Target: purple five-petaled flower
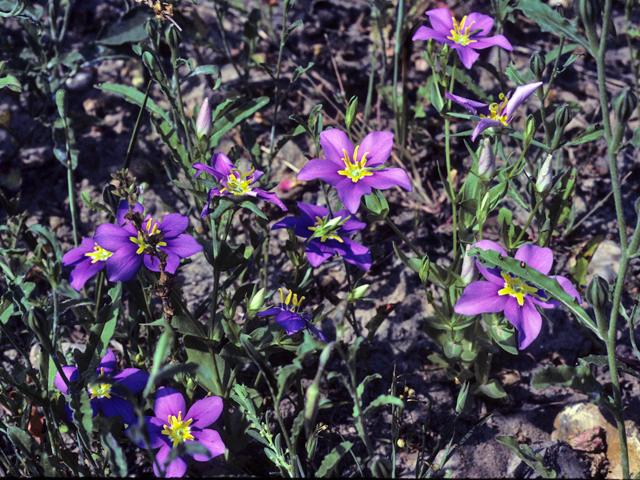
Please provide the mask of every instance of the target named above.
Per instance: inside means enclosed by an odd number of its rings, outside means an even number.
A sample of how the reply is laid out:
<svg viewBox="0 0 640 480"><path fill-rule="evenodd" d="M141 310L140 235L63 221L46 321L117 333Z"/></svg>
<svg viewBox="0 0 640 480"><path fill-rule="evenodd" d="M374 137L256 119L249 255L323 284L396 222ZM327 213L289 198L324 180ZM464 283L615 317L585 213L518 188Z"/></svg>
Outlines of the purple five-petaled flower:
<svg viewBox="0 0 640 480"><path fill-rule="evenodd" d="M106 264L107 259L111 257L114 253L100 247L92 238L84 238L81 243L81 246L72 249L63 256L62 263L65 266L73 266L74 268L70 274L70 285L75 289L79 291L82 289L87 280L102 270Z"/></svg>
<svg viewBox="0 0 640 480"><path fill-rule="evenodd" d="M120 415L124 423L131 424L135 419L135 409L125 398L125 393L117 387L123 386L132 394L138 393L144 389L149 378L149 374L136 368L127 368L114 375L116 364L116 357L112 351L108 350L106 354L101 360L99 366L96 370L98 377L87 389L94 418L101 410L105 417ZM78 368L74 366L63 366L62 368L68 381L76 381L80 378ZM69 395L69 391L60 373L57 373L53 384L65 395ZM106 383L100 379L105 376L112 376L114 383ZM67 406L67 415L71 422L71 411Z"/></svg>
<svg viewBox="0 0 640 480"><path fill-rule="evenodd" d="M518 330L519 349L527 348L540 332L542 320L536 306L543 308L551 308L561 305L557 301L549 299L545 292L519 278L502 272L497 268L486 268L480 262L476 262L478 268L487 281L474 282L468 285L454 307L456 313L464 315L474 315L484 313L494 313L503 312L508 321ZM553 255L551 249L530 244L526 244L518 249L514 258L547 276L553 264ZM548 276L556 279L564 291L581 302L580 296L570 280L562 276ZM472 245L483 250L494 250L504 256L508 256L503 248L495 242L487 240L482 240Z"/></svg>
<svg viewBox="0 0 640 480"><path fill-rule="evenodd" d="M278 206L284 211L288 211L286 207L280 200L275 193L262 190L253 186L262 176L263 172L253 168L248 172L244 173L240 171L226 155L220 152L213 155L212 160L212 168L202 163L196 163L192 165L197 172L194 178L198 177L201 173L205 172L211 174L220 184L222 188L209 189L207 202L201 213L201 218L205 218L211 211L209 205L213 196L244 195L258 198L273 203Z"/></svg>
<svg viewBox="0 0 640 480"><path fill-rule="evenodd" d="M172 449L177 447L181 443L199 443L208 450L209 454L188 453L197 461L203 462L225 453L225 446L218 432L214 430L207 428L219 418L223 408L223 400L215 395L196 401L187 412L184 396L176 390L168 387L160 387L156 393L154 408L155 417L150 416L144 417L149 437L149 445L151 449L159 448L153 467L156 476L160 476L161 472L158 467L166 468L166 477L183 477L187 469L186 456L180 456L165 466L168 457ZM146 448L144 440L133 432L135 424L124 431L139 448Z"/></svg>
<svg viewBox="0 0 640 480"><path fill-rule="evenodd" d="M448 8L440 8L424 12L429 18L433 29L422 25L415 33L412 40L426 40L433 39L441 44L447 44L456 50L461 61L466 68L470 69L480 55L475 50L484 49L496 45L510 51L514 50L509 41L502 35L487 37L493 26L494 20L489 16L477 13L472 13L464 17L458 22L451 14Z"/></svg>
<svg viewBox="0 0 640 480"><path fill-rule="evenodd" d="M347 237L347 236L365 228L366 224L350 217L349 213L345 210L338 211L332 216L326 207L297 202L302 217L286 217L273 225L272 230L286 228L293 228L296 235L308 239L314 235L318 235L310 239L306 246L306 255L309 262L313 267L317 267L336 253L342 256L344 260L366 271L371 267L371 253L369 249ZM332 225L339 217L341 225Z"/></svg>
<svg viewBox="0 0 640 480"><path fill-rule="evenodd" d="M289 336L301 330L306 326L323 341L326 343L326 338L322 332L309 322L313 316L310 314L301 314L299 310L305 297L298 298L297 294L294 294L290 291L286 297L286 299L282 289L280 289L281 303L274 307L268 309L259 313L258 316L264 316L275 315L275 319L285 330Z"/></svg>
<svg viewBox="0 0 640 480"><path fill-rule="evenodd" d="M408 175L402 168L385 168L381 167L391 155L394 135L390 132L372 132L365 137L360 145L355 147L344 132L336 129L331 129L320 133L320 143L323 149L326 159L311 159L299 172L297 179L306 181L318 178L328 184L336 187L340 200L351 214L356 213L362 196L370 194L372 187L381 190L399 186L411 192L412 188Z"/></svg>
<svg viewBox="0 0 640 480"><path fill-rule="evenodd" d="M447 93L445 96L449 99L469 110L472 114L477 115L482 118L474 130L471 137L474 142L478 135L488 128L495 127L502 127L507 126L512 121L515 110L542 85L542 81L529 84L520 86L515 89L512 97L510 92L506 95L500 93L500 103L485 104Z"/></svg>
<svg viewBox="0 0 640 480"><path fill-rule="evenodd" d="M99 246L113 253L106 261L107 276L110 281L128 281L135 277L143 263L150 270L159 271L160 263L157 257L144 252L151 247L125 216L129 209L127 202L123 200L120 204L117 213L117 224L104 224L98 227L94 239ZM188 257L202 250L202 246L190 235L182 233L187 229L189 222L187 217L178 213L172 213L164 216L163 220L159 222L148 216L144 220L142 227L149 234L162 239L153 247L168 254L165 272L174 274L180 263L180 259ZM142 214L143 206L136 202L133 210Z"/></svg>

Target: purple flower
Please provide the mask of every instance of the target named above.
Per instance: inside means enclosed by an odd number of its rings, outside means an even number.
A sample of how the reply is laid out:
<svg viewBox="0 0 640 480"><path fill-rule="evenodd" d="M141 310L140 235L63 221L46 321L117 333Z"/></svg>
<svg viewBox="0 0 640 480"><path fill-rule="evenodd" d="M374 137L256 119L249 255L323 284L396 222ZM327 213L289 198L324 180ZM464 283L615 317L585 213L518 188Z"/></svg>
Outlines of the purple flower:
<svg viewBox="0 0 640 480"><path fill-rule="evenodd" d="M369 249L346 237L364 228L366 224L350 217L346 210L339 211L332 216L326 208L319 206L297 202L302 217L287 217L274 224L272 230L284 228L293 228L296 235L308 239L313 236L306 244L306 255L309 262L313 267L317 267L336 253L340 255L348 262L353 264L366 271L371 267L371 254Z"/></svg>
<svg viewBox="0 0 640 480"><path fill-rule="evenodd" d="M181 443L198 443L202 445L208 450L209 454L189 454L197 461L207 461L214 457L225 453L225 446L218 432L214 430L206 428L218 419L223 409L223 400L215 395L196 401L187 412L184 398L180 392L168 387L161 387L157 390L154 406L155 417L147 416L145 421L149 437L149 445L151 449L160 448L153 466L156 477L161 474L157 464L164 468L170 451ZM186 456L179 456L166 467L166 477L183 477L187 469ZM144 440L132 432L133 424L125 432L139 448L146 448Z"/></svg>
<svg viewBox="0 0 640 480"><path fill-rule="evenodd" d="M131 424L135 418L135 409L124 397L125 393L117 388L122 385L132 394L138 393L144 389L149 378L149 374L136 368L127 368L114 375L116 364L116 357L112 351L108 350L106 354L101 360L96 372L98 376L97 380L87 387L94 418L101 410L105 417L120 415L124 423ZM76 366L66 366L62 367L68 381L77 381L79 377L79 372ZM64 395L69 395L68 389L61 375L57 372L54 384ZM105 376L112 376L114 383L106 383L100 379ZM68 408L67 415L71 419L71 412Z"/></svg>
<svg viewBox="0 0 640 480"><path fill-rule="evenodd" d="M274 315L277 322L284 328L289 336L301 330L306 326L323 341L326 343L326 338L322 332L309 322L313 315L303 315L298 312L305 297L303 296L298 299L298 296L290 291L285 298L282 288L280 289L281 302L277 307L273 307L257 314L259 316L265 316Z"/></svg>
<svg viewBox="0 0 640 480"><path fill-rule="evenodd" d="M530 96L534 93L537 88L542 85L541 81L517 87L513 93L513 98L510 91L507 95L500 94L500 103L485 104L447 93L444 95L449 99L459 104L471 112L472 114L480 116L482 119L473 131L471 138L473 142L479 134L491 127L500 127L507 126L512 121L515 110Z"/></svg>
<svg viewBox="0 0 640 480"><path fill-rule="evenodd" d="M477 261L477 266L487 282L483 281L474 282L468 285L454 307L456 313L464 315L474 315L482 313L492 313L503 312L508 321L518 330L519 349L523 349L529 346L538 335L541 328L541 316L536 307L552 308L561 304L557 301L549 299L545 292L525 282L518 278L502 272L497 268L487 268ZM514 258L547 276L553 264L553 255L551 249L527 244L518 249ZM581 298L569 279L562 276L549 276L556 279L566 293L577 299L581 304ZM508 256L503 248L494 241L484 240L476 243L472 247L478 247L483 250L494 250L504 256Z"/></svg>
<svg viewBox="0 0 640 480"><path fill-rule="evenodd" d="M424 12L429 18L433 29L422 25L417 31L411 40L426 40L433 39L441 44L448 44L457 51L461 61L466 68L470 69L480 55L475 50L484 49L496 45L510 51L514 50L509 41L502 34L486 38L493 26L494 20L489 16L477 13L472 13L465 17L459 22L453 17L448 8L440 8Z"/></svg>
<svg viewBox="0 0 640 480"><path fill-rule="evenodd" d="M144 251L151 247L131 223L124 218L129 209L127 202L122 200L117 211L117 224L104 224L98 227L94 239L99 246L114 253L106 260L107 276L110 281L127 281L135 277L143 262L148 269L159 272L160 263L157 257L148 254ZM165 272L174 273L180 262L180 258L186 258L202 250L202 246L190 235L181 233L190 225L187 217L178 213L172 213L164 216L161 223L148 216L146 217L143 226L147 233L161 239L155 248L168 254ZM142 212L142 207L138 202L133 209L137 212Z"/></svg>
<svg viewBox="0 0 640 480"><path fill-rule="evenodd" d="M214 195L220 196L233 195L245 195L258 198L275 204L280 207L283 211L287 211L286 207L279 199L275 193L262 190L253 186L264 173L253 168L248 172L244 173L239 170L225 154L220 152L212 156L212 168L199 162L192 165L197 172L195 178L203 172L210 173L221 184L222 188L210 189L208 196L207 202L201 214L201 219L211 213L209 205Z"/></svg>
<svg viewBox="0 0 640 480"><path fill-rule="evenodd" d="M372 187L381 190L399 186L411 192L412 187L406 172L400 168L383 168L382 166L391 154L394 135L390 132L372 132L365 137L360 145L354 147L344 132L336 129L331 129L320 133L320 140L326 159L311 159L298 174L297 179L306 181L318 178L328 184L336 187L340 200L352 214L356 213L362 196L370 194Z"/></svg>
<svg viewBox="0 0 640 480"><path fill-rule="evenodd" d="M70 285L75 289L79 291L82 289L87 280L103 269L107 261L114 253L104 249L95 243L92 238L86 238L81 241L81 246L72 249L63 256L62 263L65 266L75 266L70 275Z"/></svg>

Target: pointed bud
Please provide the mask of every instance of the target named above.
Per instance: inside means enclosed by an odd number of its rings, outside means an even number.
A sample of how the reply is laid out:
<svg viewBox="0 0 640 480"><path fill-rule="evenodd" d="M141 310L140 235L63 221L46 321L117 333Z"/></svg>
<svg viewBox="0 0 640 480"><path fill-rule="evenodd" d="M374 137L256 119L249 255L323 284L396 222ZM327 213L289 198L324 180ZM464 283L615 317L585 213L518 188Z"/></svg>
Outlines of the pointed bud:
<svg viewBox="0 0 640 480"><path fill-rule="evenodd" d="M206 97L200 109L200 111L196 123L196 137L199 139L210 134L212 129L212 113L208 97L207 99Z"/></svg>
<svg viewBox="0 0 640 480"><path fill-rule="evenodd" d="M551 189L553 181L553 169L551 164L553 159L552 155L548 154L539 171L535 187L538 192L544 194L548 193Z"/></svg>
<svg viewBox="0 0 640 480"><path fill-rule="evenodd" d="M262 288L256 292L253 296L249 302L248 309L252 311L259 311L262 307L265 297L265 290L266 289Z"/></svg>
<svg viewBox="0 0 640 480"><path fill-rule="evenodd" d="M467 245L465 251L460 275L465 284L467 285L473 282L477 279L478 273L475 258L469 255L469 251L472 245Z"/></svg>
<svg viewBox="0 0 640 480"><path fill-rule="evenodd" d="M585 294L587 300L592 307L603 312L606 304L609 298L609 286L606 280L595 274L593 278L587 287Z"/></svg>
<svg viewBox="0 0 640 480"><path fill-rule="evenodd" d="M634 93L627 87L623 89L621 93L613 100L613 104L617 120L622 124L626 124L637 105L637 99Z"/></svg>
<svg viewBox="0 0 640 480"><path fill-rule="evenodd" d="M600 0L578 0L574 6L574 8L578 16L579 16L585 27L590 26L595 26L598 17L600 13L602 8Z"/></svg>
<svg viewBox="0 0 640 480"><path fill-rule="evenodd" d="M165 40L166 38L167 43L170 47L173 50L178 48L181 42L181 36L176 27L171 25L167 31L165 35Z"/></svg>
<svg viewBox="0 0 640 480"><path fill-rule="evenodd" d="M350 293L349 293L347 301L352 303L362 298L370 286L371 285L365 284L357 287Z"/></svg>
<svg viewBox="0 0 640 480"><path fill-rule="evenodd" d="M537 80L541 79L544 72L545 66L545 61L543 57L540 52L535 52L531 57L529 63L530 68Z"/></svg>
<svg viewBox="0 0 640 480"><path fill-rule="evenodd" d="M562 131L571 120L572 119L572 115L570 107L566 104L562 104L556 111L555 114L555 118L556 128Z"/></svg>
<svg viewBox="0 0 640 480"><path fill-rule="evenodd" d="M489 137L484 137L483 144L478 161L478 176L485 180L490 180L493 176L495 172L496 166L495 162L495 158Z"/></svg>
<svg viewBox="0 0 640 480"><path fill-rule="evenodd" d="M536 123L533 115L529 115L526 121L523 136L525 148L528 148L532 140L535 133L536 127Z"/></svg>

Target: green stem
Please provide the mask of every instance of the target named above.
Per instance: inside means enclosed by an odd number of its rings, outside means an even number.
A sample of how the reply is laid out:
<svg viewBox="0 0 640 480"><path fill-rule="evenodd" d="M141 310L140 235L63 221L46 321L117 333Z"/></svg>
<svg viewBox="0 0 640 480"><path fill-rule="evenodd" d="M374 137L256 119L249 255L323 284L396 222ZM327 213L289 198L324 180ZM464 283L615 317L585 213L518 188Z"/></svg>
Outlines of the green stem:
<svg viewBox="0 0 640 480"><path fill-rule="evenodd" d="M95 306L94 313L94 317L97 322L98 316L100 308L100 304L105 275L103 268L98 274L96 282Z"/></svg>
<svg viewBox="0 0 640 480"><path fill-rule="evenodd" d="M71 167L71 162L70 157L68 157L67 174L68 193L73 232L74 244L76 248L79 243L78 230L76 216L77 218L74 190L73 171Z"/></svg>
<svg viewBox="0 0 640 480"><path fill-rule="evenodd" d="M182 123L188 147L189 162L190 164L193 152L193 148L187 120L186 119L180 84L177 62L179 55L178 47L169 46L171 47L171 58L173 74L173 86L177 95L178 104L179 108L178 115ZM169 28L175 28L174 26Z"/></svg>
<svg viewBox="0 0 640 480"><path fill-rule="evenodd" d="M411 249L420 259L423 255L420 252L413 244L398 228L395 224L389 217L385 217L386 222L394 231Z"/></svg>
<svg viewBox="0 0 640 480"><path fill-rule="evenodd" d="M402 117L402 112L398 103L398 80L400 57L402 43L402 29L404 21L405 11L404 0L398 0L397 15L395 36L394 57L393 84L392 94L394 106L395 128L398 139L398 143L403 149L405 145L405 123Z"/></svg>
<svg viewBox="0 0 640 480"><path fill-rule="evenodd" d="M455 193L453 187L453 182L451 172L451 164L450 157L451 159L450 142L450 121L447 115L445 118L445 156L447 172L447 179L449 190L449 194L452 205L453 246L453 258L455 258L457 253L457 216L455 200ZM449 86L449 93L452 94L453 89L455 82L457 60L454 60ZM449 98L448 103L448 109L452 108L451 107L452 102Z"/></svg>

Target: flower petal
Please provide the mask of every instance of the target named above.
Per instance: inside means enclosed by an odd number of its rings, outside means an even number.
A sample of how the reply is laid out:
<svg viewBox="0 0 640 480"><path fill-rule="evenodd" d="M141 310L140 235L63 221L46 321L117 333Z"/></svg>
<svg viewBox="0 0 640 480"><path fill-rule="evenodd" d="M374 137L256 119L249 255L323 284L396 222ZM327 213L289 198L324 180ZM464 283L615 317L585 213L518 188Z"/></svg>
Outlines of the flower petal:
<svg viewBox="0 0 640 480"><path fill-rule="evenodd" d="M201 399L195 402L188 411L186 416L184 418L185 421L192 418L195 419L190 426L202 429L208 427L218 419L223 409L223 399L217 396L212 396Z"/></svg>
<svg viewBox="0 0 640 480"><path fill-rule="evenodd" d="M132 404L124 399L114 396L110 397L112 398L104 398L100 399L100 407L105 417L109 417L119 415L125 424L131 424L135 419L135 410Z"/></svg>
<svg viewBox="0 0 640 480"><path fill-rule="evenodd" d="M445 97L462 106L475 115L487 115L490 113L488 104L478 102L455 95L449 93L445 93Z"/></svg>
<svg viewBox="0 0 640 480"><path fill-rule="evenodd" d="M256 188L254 191L257 197L263 200L267 201L276 205L281 208L282 211L288 211L287 207L284 204L277 196L276 192L268 192L261 189Z"/></svg>
<svg viewBox="0 0 640 480"><path fill-rule="evenodd" d="M184 416L187 412L184 398L181 393L174 389L169 387L160 387L156 393L154 407L153 409L157 417L161 420L168 421L169 415L177 416L181 411Z"/></svg>
<svg viewBox="0 0 640 480"><path fill-rule="evenodd" d="M180 257L171 251L166 251L164 247L159 248L168 254L166 262L165 271L172 274L174 274L180 263ZM154 256L144 254L144 263L146 267L150 270L158 272L160 271L160 262L158 258Z"/></svg>
<svg viewBox="0 0 640 480"><path fill-rule="evenodd" d="M108 251L114 252L126 246L135 245L130 239L131 236L137 238L137 232L130 231L125 228L117 226L113 224L103 224L98 227L94 236L94 240L99 246Z"/></svg>
<svg viewBox="0 0 640 480"><path fill-rule="evenodd" d="M69 280L72 287L78 291L81 291L87 281L103 269L105 265L105 261L98 261L93 263L90 257L85 257L85 260L77 264L70 274Z"/></svg>
<svg viewBox="0 0 640 480"><path fill-rule="evenodd" d="M545 275L547 275L551 269L553 262L553 254L551 250L552 249L540 247L532 244L525 244L518 249L514 257L517 260L522 261L530 267L540 272Z"/></svg>
<svg viewBox="0 0 640 480"><path fill-rule="evenodd" d="M187 217L179 213L172 213L164 216L162 222L158 225L158 229L165 234L163 240L167 241L168 238L172 238L177 236L185 231L189 225L189 221Z"/></svg>
<svg viewBox="0 0 640 480"><path fill-rule="evenodd" d="M337 129L331 129L320 132L320 141L326 160L327 160L339 166L344 166L344 162L343 159L345 155L344 150L350 160L353 159L354 147L345 132ZM301 179L299 175L297 179Z"/></svg>
<svg viewBox="0 0 640 480"><path fill-rule="evenodd" d="M368 134L361 143L358 149L358 155L356 161L359 162L366 153L366 167L376 167L385 163L389 157L392 151L394 134L392 132L384 131L375 131Z"/></svg>
<svg viewBox="0 0 640 480"><path fill-rule="evenodd" d="M470 31L481 30L481 31L474 34L471 38L475 39L475 37L483 37L487 36L490 32L492 28L494 23L494 19L490 16L474 12L468 15L465 22L465 27L470 27Z"/></svg>
<svg viewBox="0 0 640 480"><path fill-rule="evenodd" d="M494 313L503 311L510 296L498 295L498 291L503 287L490 282L478 281L470 284L466 286L461 297L459 298L454 307L454 311L459 314L466 315L474 315L482 313Z"/></svg>
<svg viewBox="0 0 640 480"><path fill-rule="evenodd" d="M345 209L339 211L334 214L334 218L339 217L344 218L348 216L350 217L343 225L339 231L339 235L349 235L361 230L365 228L367 224L358 220L358 219L353 216L350 216L349 212Z"/></svg>
<svg viewBox="0 0 640 480"><path fill-rule="evenodd" d="M565 292L570 295L574 298L578 300L578 303L582 303L581 297L571 281L567 278L563 276L550 276L550 278L556 279Z"/></svg>
<svg viewBox="0 0 640 480"><path fill-rule="evenodd" d="M342 165L337 165L333 162L325 159L312 159L301 169L297 176L297 180L304 181L309 181L315 179L319 179L330 185L334 186L346 177L337 173L340 170L345 168L344 162Z"/></svg>
<svg viewBox="0 0 640 480"><path fill-rule="evenodd" d="M325 261L335 254L335 250L327 246L326 242L321 242L319 238L315 238L308 243L306 249L306 256L309 263L312 267L317 267Z"/></svg>
<svg viewBox="0 0 640 480"><path fill-rule="evenodd" d="M114 378L119 385L123 385L133 394L139 393L145 388L149 378L149 373L136 368L127 368L114 375Z"/></svg>
<svg viewBox="0 0 640 480"><path fill-rule="evenodd" d="M519 350L527 348L540 333L542 321L540 314L532 303L525 298L523 307L520 307L515 297L510 297L504 310L505 316L514 326L518 331Z"/></svg>
<svg viewBox="0 0 640 480"><path fill-rule="evenodd" d="M511 51L513 50L513 48L509 41L502 35L497 35L481 39L477 39L472 45L474 49L483 49L494 46L498 46L506 50Z"/></svg>
<svg viewBox="0 0 640 480"><path fill-rule="evenodd" d="M517 87L513 94L513 96L509 99L506 107L507 121L510 122L516 109L530 96L542 85L542 81L533 83Z"/></svg>
<svg viewBox="0 0 640 480"><path fill-rule="evenodd" d="M408 191L412 191L412 185L406 172L401 168L388 168L378 171L374 171L372 176L364 177L360 181L365 183L371 187L381 190L390 188L394 186L399 186Z"/></svg>
<svg viewBox="0 0 640 480"><path fill-rule="evenodd" d="M340 199L343 204L350 213L355 214L357 211L360 204L360 200L363 195L367 195L371 193L371 187L366 183L361 181L353 182L350 178L346 178L336 185L336 188Z"/></svg>
<svg viewBox="0 0 640 480"><path fill-rule="evenodd" d="M284 309L281 313L276 316L276 320L285 330L288 335L291 335L297 332L306 326L306 322L301 317L298 313L295 313Z"/></svg>
<svg viewBox="0 0 640 480"><path fill-rule="evenodd" d="M209 166L199 162L192 164L192 169L193 167L196 171L196 176L195 174L193 178L199 177L198 176L202 173L208 173L213 176L217 175L216 174L212 167Z"/></svg>
<svg viewBox="0 0 640 480"><path fill-rule="evenodd" d="M226 181L232 170L236 167L234 163L222 152L217 152L212 158L212 164L214 172L214 176L217 180L222 181L226 184Z"/></svg>
<svg viewBox="0 0 640 480"><path fill-rule="evenodd" d="M412 41L421 40L427 40L432 39L441 44L447 43L447 35L425 26L420 26L417 30L413 37L412 36Z"/></svg>
<svg viewBox="0 0 640 480"><path fill-rule="evenodd" d="M137 246L130 241L129 240L129 245L118 250L106 261L107 271L107 276L110 281L115 282L120 281L125 282L134 278L142 265L143 255L136 254Z"/></svg>
<svg viewBox="0 0 640 480"><path fill-rule="evenodd" d="M356 266L362 270L367 271L370 269L372 260L370 250L366 247L348 238L342 238L343 242L341 243L336 240L329 240L325 243L331 242L331 246L334 246L336 252L342 256L346 261Z"/></svg>
<svg viewBox="0 0 640 480"><path fill-rule="evenodd" d="M297 202L298 208L302 216L310 221L310 226L314 225L316 221L315 218L318 217L322 218L329 215L329 210L325 207L317 205L310 204L302 202Z"/></svg>
<svg viewBox="0 0 640 480"><path fill-rule="evenodd" d="M124 217L130 210L128 202L125 200L120 200L118 208L116 214L117 225L122 226L131 222ZM133 211L139 213L143 213L144 209L142 205L137 201L133 207Z"/></svg>
<svg viewBox="0 0 640 480"><path fill-rule="evenodd" d="M167 436L161 433L164 427L164 422L155 417L146 416L144 419L149 437L149 444L151 449L159 448L168 445ZM139 419L135 419L129 427L124 432L138 448L146 449L146 447L142 436L134 435L134 430L136 430L139 423Z"/></svg>
<svg viewBox="0 0 640 480"><path fill-rule="evenodd" d="M476 265L486 280L497 285L504 287L505 282L500 273L499 268L488 268L483 265L476 259ZM478 247L485 251L488 250L493 250L498 252L505 257L508 256L504 249L498 243L488 240L483 240L473 244L472 247Z"/></svg>
<svg viewBox="0 0 640 480"><path fill-rule="evenodd" d="M479 58L479 54L474 50L472 46L467 46L461 45L457 43L453 43L452 46L458 53L458 55L462 63L467 69L471 69L476 60Z"/></svg>
<svg viewBox="0 0 640 480"><path fill-rule="evenodd" d="M81 246L72 249L63 255L62 265L67 266L71 266L79 263L87 259L86 254L93 252L96 244L93 238L84 238L81 243Z"/></svg>
<svg viewBox="0 0 640 480"><path fill-rule="evenodd" d="M157 477L161 477L161 472L157 465L159 464L165 471L165 476L169 478L183 478L187 469L187 464L184 457L178 457L168 465L166 465L167 459L171 450L171 446L163 445L156 455L156 461L153 465L154 473Z"/></svg>
<svg viewBox="0 0 640 480"><path fill-rule="evenodd" d="M191 456L197 461L207 461L212 458L225 453L226 448L218 432L211 429L205 429L198 432L192 432L197 441L207 448L211 452L209 456L195 454Z"/></svg>
<svg viewBox="0 0 640 480"><path fill-rule="evenodd" d="M504 125L500 121L494 120L487 118L483 118L478 124L472 133L471 140L473 141L483 132L489 128L494 127L501 127Z"/></svg>
<svg viewBox="0 0 640 480"><path fill-rule="evenodd" d="M174 238L164 239L167 244L168 245L159 247L162 251L170 252L181 258L187 258L203 250L203 248L194 237L188 234L181 234Z"/></svg>
<svg viewBox="0 0 640 480"><path fill-rule="evenodd" d="M453 29L453 18L448 8L437 8L425 12L429 19L434 30L435 30L444 34L449 35Z"/></svg>
<svg viewBox="0 0 640 480"><path fill-rule="evenodd" d="M62 369L66 377L70 382L79 380L79 373L77 367L73 366L63 366ZM69 393L67 386L63 380L61 374L58 372L56 375L54 382L54 386L62 393L67 396Z"/></svg>
<svg viewBox="0 0 640 480"><path fill-rule="evenodd" d="M116 357L113 351L108 348L106 354L102 357L100 361L99 366L96 370L96 374L100 375L104 373L104 375L111 375L115 371L116 367Z"/></svg>

